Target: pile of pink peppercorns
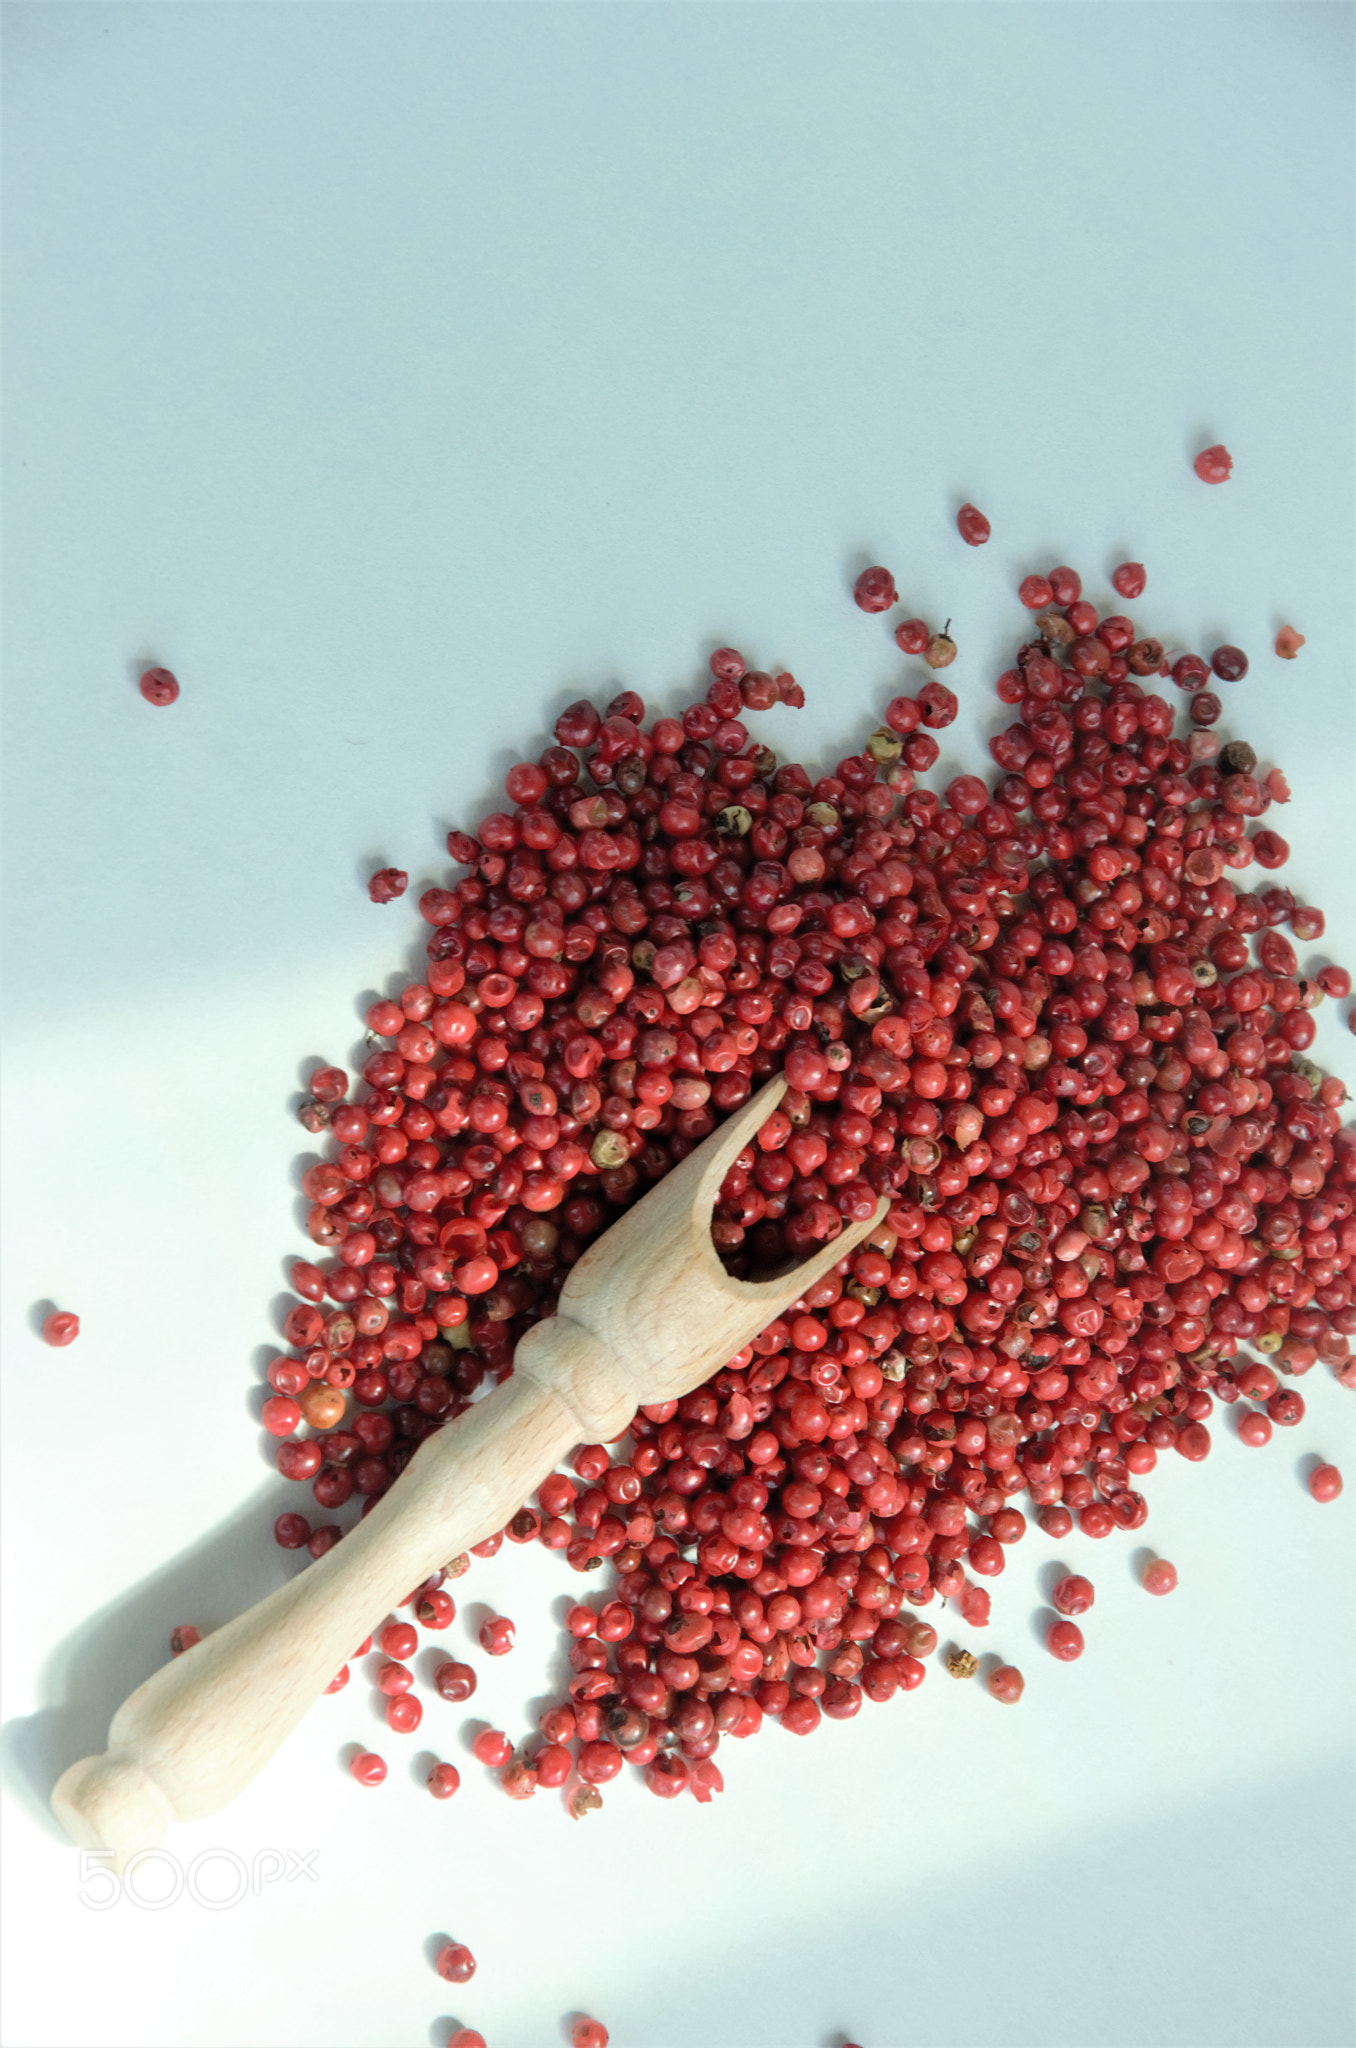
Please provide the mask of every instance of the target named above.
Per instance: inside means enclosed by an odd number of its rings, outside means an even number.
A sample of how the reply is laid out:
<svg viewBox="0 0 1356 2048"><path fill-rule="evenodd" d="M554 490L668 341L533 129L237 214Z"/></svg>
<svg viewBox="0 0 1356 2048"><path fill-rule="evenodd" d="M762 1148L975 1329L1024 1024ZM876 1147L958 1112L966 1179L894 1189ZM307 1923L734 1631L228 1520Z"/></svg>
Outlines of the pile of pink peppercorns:
<svg viewBox="0 0 1356 2048"><path fill-rule="evenodd" d="M720 1790L719 1743L774 1718L797 1734L921 1684L938 1633L917 1611L940 1597L977 1630L1029 1506L1046 1534L1103 1537L1144 1525L1142 1483L1164 1451L1206 1457L1215 1403L1242 1404L1239 1439L1257 1446L1305 1414L1296 1380L1318 1363L1353 1381L1356 1137L1338 1127L1344 1088L1309 1065L1314 1002L1350 988L1341 967L1305 976L1282 925L1309 944L1324 920L1280 886L1243 891L1242 873L1282 866L1289 849L1261 817L1290 792L1243 741L1219 742L1217 685L1247 675L1243 652L1179 653L1085 600L1077 573L1062 566L1021 583L1032 631L996 688L1015 719L990 745L999 777L956 776L941 796L918 786L958 705L936 674L892 700L864 747L817 781L752 738L744 714L803 699L795 680L718 649L703 700L649 725L635 692L563 713L550 748L506 777L511 807L448 841L467 878L420 899L430 931L426 979L372 1005L362 1101L337 1067L317 1072L303 1120L334 1137L333 1156L306 1171L310 1236L331 1260L293 1266L297 1296L264 1409L284 1475L307 1482L323 1515L379 1497L427 1434L512 1370L513 1350L590 1241L775 1071L790 1091L725 1177L711 1227L729 1269L751 1274L807 1254L889 1194L886 1223L699 1390L639 1414L619 1446L584 1445L503 1534L561 1550L574 1571L614 1570L612 1597L571 1610L569 1694L543 1714L535 1749L488 1729L474 1747L513 1796L570 1787L576 1813L630 1761L659 1797ZM382 1630L379 1684L393 1730L418 1727L411 1622ZM895 638L937 668L954 660L955 642L907 618ZM284 1514L277 1540L321 1555L340 1524ZM411 1597L423 1626L444 1628L455 1610L440 1573ZM894 576L872 567L854 593L868 613L897 604ZM1071 1605L1049 1631L1058 1660L1084 1649ZM448 1658L436 1690L464 1702L475 1671ZM1177 738L1160 678L1187 696L1188 731ZM495 1617L480 1632L487 1655L510 1647L513 1624ZM1143 565L1124 563L1111 576L1118 594L1143 593ZM1319 1465L1310 1491L1332 1499L1341 1478ZM1163 1593L1177 1574L1155 1558L1144 1582ZM1003 1666L989 1689L1015 1699L1021 1676ZM968 506L957 523L975 545L988 523ZM429 1789L449 1797L459 1774L439 1763ZM364 1752L353 1772L373 1783L385 1768Z"/></svg>
<svg viewBox="0 0 1356 2048"><path fill-rule="evenodd" d="M616 1444L586 1444L477 1555L536 1540L582 1575L612 1568L607 1597L570 1609L569 1685L526 1744L487 1728L472 1747L515 1799L557 1787L579 1817L630 1762L659 1798L720 1791L719 1746L774 1719L798 1735L919 1686L939 1633L919 1612L940 1599L972 1630L988 1624L991 1582L1028 1525L1105 1540L1145 1524L1144 1482L1163 1453L1206 1458L1216 1403L1236 1408L1238 1439L1256 1447L1306 1414L1297 1381L1317 1365L1355 1386L1356 1132L1339 1125L1345 1088L1309 1063L1315 1003L1351 992L1345 968L1302 969L1293 943L1320 939L1324 916L1270 879L1289 847L1263 816L1290 791L1244 741L1220 742L1221 695L1249 673L1243 651L1173 652L1121 613L1101 614L1065 566L1021 581L1030 631L996 688L1013 721L990 745L998 775L921 788L958 700L935 673L957 657L950 633L904 617L893 637L933 672L891 700L864 746L817 780L749 734L746 714L804 700L796 680L718 648L702 699L652 723L634 691L565 711L549 747L505 778L509 807L447 843L465 878L419 899L429 932L425 978L366 1012L374 1046L356 1102L341 1068L318 1070L301 1121L334 1144L303 1178L319 1262L300 1260L264 1413L284 1476L309 1485L321 1519L282 1513L276 1540L319 1556L341 1538L340 1509L377 1500L426 1437L512 1371L513 1351L591 1241L776 1071L790 1088L723 1181L711 1230L729 1270L752 1275L806 1255L889 1195L886 1222L698 1390L641 1412ZM392 1617L378 1632L388 1725L415 1729L414 1623ZM1057 1662L1081 1657L1092 1581L1072 1574L1057 1587L1046 1647ZM448 1627L458 1558L405 1603L426 1630ZM853 593L869 614L897 606L894 576L872 566ZM434 1690L460 1704L476 1690L474 1667L447 1657ZM1123 602L1143 596L1145 567L1127 561L1109 579ZM458 1983L475 1971L469 1949L449 1943L437 1968ZM1004 1664L985 1680L995 1699L1017 1701L1023 1674ZM496 1615L479 1632L486 1655L511 1648L513 1623ZM1141 1572L1148 1592L1172 1592L1177 1570L1156 1557ZM971 546L989 539L989 520L967 504L956 524ZM1316 1501L1336 1498L1341 1475L1320 1462L1307 1482ZM385 1761L364 1749L350 1766L365 1785L385 1779ZM1224 481L1229 458L1213 449L1196 466L1206 482ZM461 1776L439 1761L428 1790L448 1799ZM373 877L374 899L398 895L403 872Z"/></svg>

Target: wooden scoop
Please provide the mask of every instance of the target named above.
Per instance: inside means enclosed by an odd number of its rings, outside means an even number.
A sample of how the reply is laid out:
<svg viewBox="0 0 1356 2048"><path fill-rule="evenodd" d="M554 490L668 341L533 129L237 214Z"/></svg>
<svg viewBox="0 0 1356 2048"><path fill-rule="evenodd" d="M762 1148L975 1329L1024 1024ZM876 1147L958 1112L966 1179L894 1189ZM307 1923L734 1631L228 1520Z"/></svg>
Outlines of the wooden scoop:
<svg viewBox="0 0 1356 2048"><path fill-rule="evenodd" d="M779 1102L786 1084L781 1076L769 1082L606 1232L570 1270L556 1315L534 1326L517 1348L513 1376L424 1442L401 1477L343 1540L279 1590L160 1669L131 1696L113 1718L107 1753L72 1764L53 1790L53 1809L75 1842L112 1852L117 1863L160 1842L170 1821L203 1819L228 1803L261 1769L362 1639L414 1587L452 1557L500 1529L561 1459L580 1441L606 1441L625 1429L638 1406L676 1399L705 1380L879 1224L888 1199L787 1275L758 1283L739 1282L723 1270L709 1234L714 1197L734 1158Z"/></svg>

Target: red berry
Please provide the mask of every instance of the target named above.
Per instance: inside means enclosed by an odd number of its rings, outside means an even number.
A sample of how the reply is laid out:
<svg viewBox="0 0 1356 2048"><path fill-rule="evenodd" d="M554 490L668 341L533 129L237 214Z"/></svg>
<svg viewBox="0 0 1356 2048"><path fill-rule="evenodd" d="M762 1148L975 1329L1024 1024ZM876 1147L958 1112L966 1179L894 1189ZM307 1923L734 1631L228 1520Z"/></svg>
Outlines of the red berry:
<svg viewBox="0 0 1356 2048"><path fill-rule="evenodd" d="M53 1347L63 1347L70 1344L78 1334L80 1325L78 1316L73 1313L56 1311L49 1314L44 1320L42 1327L42 1335L45 1342Z"/></svg>
<svg viewBox="0 0 1356 2048"><path fill-rule="evenodd" d="M405 893L408 885L408 873L390 866L374 872L368 882L368 893L374 903L384 904L396 899Z"/></svg>
<svg viewBox="0 0 1356 2048"><path fill-rule="evenodd" d="M432 1796L441 1801L453 1796L460 1787L460 1775L455 1766L449 1763L441 1762L436 1764L430 1769L426 1783Z"/></svg>
<svg viewBox="0 0 1356 2048"><path fill-rule="evenodd" d="M382 1652L389 1658L400 1662L414 1655L418 1641L417 1633L414 1627L407 1623L396 1621L386 1624L379 1633L378 1641Z"/></svg>
<svg viewBox="0 0 1356 2048"><path fill-rule="evenodd" d="M1198 453L1193 465L1196 474L1203 481L1210 484L1221 484L1230 478L1233 465L1233 459L1223 444L1217 444Z"/></svg>
<svg viewBox="0 0 1356 2048"><path fill-rule="evenodd" d="M1176 1567L1164 1559L1151 1559L1143 1568L1141 1582L1147 1591L1158 1596L1169 1594L1176 1589L1178 1578Z"/></svg>
<svg viewBox="0 0 1356 2048"><path fill-rule="evenodd" d="M864 570L859 576L854 587L854 600L862 610L869 613L879 613L887 610L897 602L897 593L893 577L886 568L875 566Z"/></svg>
<svg viewBox="0 0 1356 2048"><path fill-rule="evenodd" d="M1092 1584L1086 1577L1075 1574L1066 1576L1059 1581L1051 1596L1052 1604L1061 1616L1075 1616L1087 1612L1094 1604L1095 1590Z"/></svg>
<svg viewBox="0 0 1356 2048"><path fill-rule="evenodd" d="M1054 601L1054 595L1049 580L1035 575L1029 575L1023 579L1019 586L1018 593L1021 603L1027 608L1033 611L1047 610Z"/></svg>
<svg viewBox="0 0 1356 2048"><path fill-rule="evenodd" d="M991 528L989 520L972 504L966 503L961 507L957 517L957 526L962 538L971 546L983 545L990 538Z"/></svg>
<svg viewBox="0 0 1356 2048"><path fill-rule="evenodd" d="M1243 1414L1238 1421L1237 1434L1240 1442L1250 1447L1262 1447L1270 1441L1272 1434L1272 1423L1266 1414L1253 1410Z"/></svg>
<svg viewBox="0 0 1356 2048"><path fill-rule="evenodd" d="M165 707L176 701L180 693L180 684L171 671L163 667L151 667L140 676L139 688L144 700L157 707Z"/></svg>
<svg viewBox="0 0 1356 2048"><path fill-rule="evenodd" d="M1322 1462L1310 1472L1307 1483L1311 1496L1320 1503L1326 1503L1336 1499L1343 1490L1342 1475L1336 1466Z"/></svg>
<svg viewBox="0 0 1356 2048"><path fill-rule="evenodd" d="M379 1690L385 1695L395 1696L408 1692L413 1684L413 1674L407 1666L397 1661L386 1661L378 1670L376 1681Z"/></svg>
<svg viewBox="0 0 1356 2048"><path fill-rule="evenodd" d="M353 1758L350 1767L351 1773L362 1785L377 1785L384 1780L387 1774L387 1765L379 1755L369 1752L362 1752Z"/></svg>
<svg viewBox="0 0 1356 2048"><path fill-rule="evenodd" d="M275 1394L264 1401L261 1412L261 1418L267 1431L273 1435L281 1438L291 1436L301 1424L302 1412L296 1401Z"/></svg>
<svg viewBox="0 0 1356 2048"><path fill-rule="evenodd" d="M1073 1620L1060 1620L1051 1624L1047 1631L1046 1640L1047 1646L1053 1656L1060 1661L1073 1661L1082 1655L1085 1645L1082 1631Z"/></svg>
<svg viewBox="0 0 1356 2048"><path fill-rule="evenodd" d="M1113 587L1123 599L1132 600L1141 596L1146 586L1146 572L1143 564L1136 562L1123 562L1113 571L1111 579Z"/></svg>
<svg viewBox="0 0 1356 2048"><path fill-rule="evenodd" d="M988 1691L993 1698L1004 1704L1014 1704L1019 1701L1024 1690L1024 1678L1017 1668L1003 1664L989 1673L985 1682Z"/></svg>
<svg viewBox="0 0 1356 2048"><path fill-rule="evenodd" d="M903 652L914 655L922 655L928 647L932 635L925 621L913 618L904 621L896 627L894 636L897 644Z"/></svg>
<svg viewBox="0 0 1356 2048"><path fill-rule="evenodd" d="M477 1678L473 1667L461 1662L449 1660L438 1665L433 1675L435 1688L441 1697L455 1703L462 1703L473 1695L477 1687Z"/></svg>
<svg viewBox="0 0 1356 2048"><path fill-rule="evenodd" d="M573 2023L571 2034L571 2048L608 2048L609 2036L607 2028L597 2021L586 2017L581 2017Z"/></svg>
<svg viewBox="0 0 1356 2048"><path fill-rule="evenodd" d="M477 1635L481 1646L489 1656L504 1656L514 1647L515 1625L511 1620L501 1616L490 1616L481 1625Z"/></svg>
<svg viewBox="0 0 1356 2048"><path fill-rule="evenodd" d="M387 1698L385 1717L389 1728L394 1732L411 1733L419 1726L423 1716L422 1703L412 1692L403 1692Z"/></svg>
<svg viewBox="0 0 1356 2048"><path fill-rule="evenodd" d="M473 1740L472 1749L477 1761L491 1768L498 1768L507 1763L512 1754L512 1746L505 1733L491 1728L480 1731Z"/></svg>
<svg viewBox="0 0 1356 2048"><path fill-rule="evenodd" d="M181 1625L172 1631L170 1641L172 1655L177 1656L191 1648L201 1640L201 1633L194 1625Z"/></svg>
<svg viewBox="0 0 1356 2048"><path fill-rule="evenodd" d="M463 1944L452 1943L440 1948L435 1961L435 1967L439 1975L446 1981L458 1984L468 1982L474 1975L477 1967L475 1959L470 1950Z"/></svg>
<svg viewBox="0 0 1356 2048"><path fill-rule="evenodd" d="M487 2048L485 2038L479 2031L469 2028L459 2028L449 2037L447 2048Z"/></svg>

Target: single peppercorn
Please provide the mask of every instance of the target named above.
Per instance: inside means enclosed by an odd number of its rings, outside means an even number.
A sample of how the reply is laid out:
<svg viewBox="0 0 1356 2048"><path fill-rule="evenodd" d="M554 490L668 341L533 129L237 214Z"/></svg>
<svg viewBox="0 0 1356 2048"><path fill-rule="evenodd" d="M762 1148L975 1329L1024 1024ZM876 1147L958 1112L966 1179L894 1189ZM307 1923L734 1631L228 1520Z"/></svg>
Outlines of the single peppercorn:
<svg viewBox="0 0 1356 2048"><path fill-rule="evenodd" d="M426 1781L429 1792L438 1800L444 1800L453 1796L460 1787L460 1775L455 1766L449 1763L438 1762L430 1770Z"/></svg>
<svg viewBox="0 0 1356 2048"><path fill-rule="evenodd" d="M1248 672L1249 665L1247 656L1242 649L1232 645L1225 644L1215 648L1210 659L1210 665L1215 675L1227 683L1241 680Z"/></svg>
<svg viewBox="0 0 1356 2048"><path fill-rule="evenodd" d="M973 505L968 502L962 505L957 515L957 526L963 540L970 546L981 546L989 540L992 526L986 516Z"/></svg>
<svg viewBox="0 0 1356 2048"><path fill-rule="evenodd" d="M1001 1665L996 1669L990 1672L986 1680L986 1687L991 1697L1003 1704L1016 1704L1024 1692L1024 1679L1018 1668L1007 1665ZM1055 1626L1072 1628L1074 1624L1058 1624Z"/></svg>
<svg viewBox="0 0 1356 2048"><path fill-rule="evenodd" d="M351 1773L359 1783L370 1786L381 1783L387 1777L387 1765L379 1755L371 1752L361 1752L352 1759L350 1766Z"/></svg>
<svg viewBox="0 0 1356 2048"><path fill-rule="evenodd" d="M858 577L854 589L854 598L859 608L868 613L879 613L890 609L897 601L897 593L893 577L887 569L877 566L866 568Z"/></svg>
<svg viewBox="0 0 1356 2048"><path fill-rule="evenodd" d="M1074 1661L1082 1655L1085 1645L1082 1631L1073 1620L1062 1619L1051 1624L1047 1630L1046 1643L1051 1654L1059 1661L1068 1662Z"/></svg>
<svg viewBox="0 0 1356 2048"><path fill-rule="evenodd" d="M139 680L139 689L144 699L155 707L162 708L174 703L180 695L180 685L172 671L163 667L152 667L143 672Z"/></svg>
<svg viewBox="0 0 1356 2048"><path fill-rule="evenodd" d="M482 1622L478 1632L479 1643L488 1655L498 1657L506 1654L514 1647L515 1627L512 1621L505 1617L492 1615Z"/></svg>
<svg viewBox="0 0 1356 2048"><path fill-rule="evenodd" d="M1278 631L1274 644L1274 651L1282 659L1293 660L1306 643L1305 636L1289 625L1283 625Z"/></svg>
<svg viewBox="0 0 1356 2048"><path fill-rule="evenodd" d="M901 651L913 655L924 654L932 637L929 627L923 619L911 618L896 626L894 638Z"/></svg>
<svg viewBox="0 0 1356 2048"><path fill-rule="evenodd" d="M395 900L405 893L408 886L408 873L390 866L374 872L368 883L368 895L374 903L384 904Z"/></svg>
<svg viewBox="0 0 1356 2048"><path fill-rule="evenodd" d="M54 1311L46 1316L42 1325L42 1338L50 1346L60 1348L69 1345L79 1333L80 1324L78 1316L72 1312Z"/></svg>
<svg viewBox="0 0 1356 2048"><path fill-rule="evenodd" d="M467 1946L457 1943L449 1943L438 1951L435 1961L436 1972L446 1981L459 1984L468 1982L476 1972L476 1960Z"/></svg>
<svg viewBox="0 0 1356 2048"><path fill-rule="evenodd" d="M1111 582L1118 595L1127 600L1132 600L1141 596L1146 586L1146 572L1143 564L1136 562L1122 562L1112 573Z"/></svg>
<svg viewBox="0 0 1356 2048"><path fill-rule="evenodd" d="M1228 480L1232 472L1233 459L1223 444L1216 444L1198 453L1193 464L1196 475L1203 481L1210 484L1220 484Z"/></svg>

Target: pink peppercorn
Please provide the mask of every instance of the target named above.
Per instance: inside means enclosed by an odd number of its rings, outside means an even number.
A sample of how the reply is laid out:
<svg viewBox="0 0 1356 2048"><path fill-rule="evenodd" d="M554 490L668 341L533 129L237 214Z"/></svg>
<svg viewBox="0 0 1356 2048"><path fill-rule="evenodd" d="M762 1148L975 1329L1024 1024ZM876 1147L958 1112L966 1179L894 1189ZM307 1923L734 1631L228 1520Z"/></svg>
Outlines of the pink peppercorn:
<svg viewBox="0 0 1356 2048"><path fill-rule="evenodd" d="M476 1972L476 1961L470 1950L463 1944L446 1944L439 1951L435 1960L435 1967L439 1975L448 1982L467 1983Z"/></svg>
<svg viewBox="0 0 1356 2048"><path fill-rule="evenodd" d="M1343 1491L1343 1480L1339 1469L1332 1464L1321 1463L1310 1472L1307 1482L1309 1492L1315 1501L1325 1503L1335 1500Z"/></svg>
<svg viewBox="0 0 1356 2048"><path fill-rule="evenodd" d="M1152 1559L1145 1564L1141 1576L1141 1582L1146 1590L1152 1594L1160 1596L1169 1594L1177 1588L1178 1576L1175 1566L1163 1559Z"/></svg>
<svg viewBox="0 0 1356 2048"><path fill-rule="evenodd" d="M515 1625L508 1618L500 1616L490 1616L481 1625L477 1635L481 1646L489 1656L499 1657L507 1654L514 1645Z"/></svg>
<svg viewBox="0 0 1356 2048"><path fill-rule="evenodd" d="M887 610L897 602L897 592L893 577L887 569L879 566L866 568L859 576L854 587L854 598L859 608L868 613L880 613Z"/></svg>
<svg viewBox="0 0 1356 2048"><path fill-rule="evenodd" d="M378 1784L384 1780L387 1775L387 1764L378 1754L370 1752L361 1752L352 1759L350 1766L351 1773L359 1783L370 1786Z"/></svg>
<svg viewBox="0 0 1356 2048"><path fill-rule="evenodd" d="M1022 580L1018 588L1018 593L1021 603L1028 609L1034 611L1045 611L1054 601L1054 594L1049 581L1041 576L1029 575Z"/></svg>
<svg viewBox="0 0 1356 2048"><path fill-rule="evenodd" d="M960 509L957 515L957 526L963 540L969 545L977 547L987 542L991 534L991 526L988 518L972 504L966 503Z"/></svg>
<svg viewBox="0 0 1356 2048"><path fill-rule="evenodd" d="M415 1628L409 1624L397 1621L386 1624L382 1629L378 1638L381 1650L390 1660L403 1661L412 1656L417 1646L418 1638Z"/></svg>
<svg viewBox="0 0 1356 2048"><path fill-rule="evenodd" d="M1123 599L1132 600L1143 594L1147 580L1144 564L1136 562L1123 562L1113 571L1111 579L1113 587Z"/></svg>
<svg viewBox="0 0 1356 2048"><path fill-rule="evenodd" d="M1216 444L1198 453L1193 465L1197 477L1209 484L1221 484L1229 479L1233 465L1233 458L1222 444Z"/></svg>
<svg viewBox="0 0 1356 2048"><path fill-rule="evenodd" d="M1292 660L1296 657L1301 647L1306 644L1305 636L1289 625L1283 625L1278 632L1274 644L1274 652L1283 659Z"/></svg>
<svg viewBox="0 0 1356 2048"><path fill-rule="evenodd" d="M390 866L374 872L368 883L368 893L373 903L384 904L392 901L403 895L408 885L408 873Z"/></svg>
<svg viewBox="0 0 1356 2048"><path fill-rule="evenodd" d="M1065 1619L1054 1622L1049 1626L1046 1636L1047 1648L1058 1661L1072 1662L1082 1655L1085 1645L1083 1633L1074 1621Z"/></svg>
<svg viewBox="0 0 1356 2048"><path fill-rule="evenodd" d="M454 1765L444 1762L438 1762L430 1769L427 1780L427 1787L433 1797L442 1801L454 1796L460 1785L460 1774Z"/></svg>
<svg viewBox="0 0 1356 2048"><path fill-rule="evenodd" d="M139 681L140 692L146 701L156 707L163 708L175 702L180 694L180 683L171 671L163 667L151 667L142 674Z"/></svg>
<svg viewBox="0 0 1356 2048"><path fill-rule="evenodd" d="M71 1312L54 1311L45 1318L42 1327L42 1336L47 1345L60 1348L69 1345L79 1333L79 1317Z"/></svg>

